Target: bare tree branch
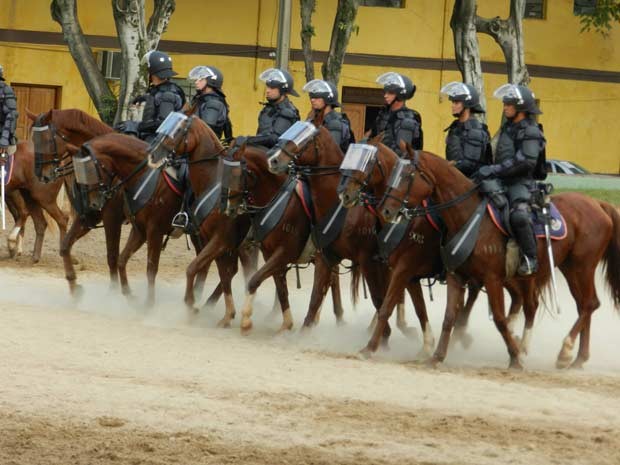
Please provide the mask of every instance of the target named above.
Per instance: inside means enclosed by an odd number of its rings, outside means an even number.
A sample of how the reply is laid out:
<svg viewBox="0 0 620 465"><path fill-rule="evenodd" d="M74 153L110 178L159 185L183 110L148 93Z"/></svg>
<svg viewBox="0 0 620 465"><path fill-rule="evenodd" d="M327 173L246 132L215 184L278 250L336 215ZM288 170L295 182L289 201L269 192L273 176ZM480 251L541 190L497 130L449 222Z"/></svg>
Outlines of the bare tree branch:
<svg viewBox="0 0 620 465"><path fill-rule="evenodd" d="M175 0L154 0L154 10L147 27L148 47L149 50L153 50L157 48L161 35L165 32L171 16L174 13L176 6Z"/></svg>
<svg viewBox="0 0 620 465"><path fill-rule="evenodd" d="M105 121L110 122L114 107L115 98L97 65L92 51L85 38L78 19L76 0L53 0L50 5L52 19L60 24L65 41L76 64L89 95L95 106L101 119Z"/></svg>
<svg viewBox="0 0 620 465"><path fill-rule="evenodd" d="M456 0L451 17L450 24L453 33L456 62L462 76L463 81L474 86L479 92L481 106L486 109L486 101L484 93L484 84L480 60L479 43L478 43L476 27L476 17L477 7L476 0ZM485 113L477 115L483 122L486 118Z"/></svg>
<svg viewBox="0 0 620 465"><path fill-rule="evenodd" d="M354 28L354 23L359 5L359 0L338 0L337 10L332 31L330 46L327 59L322 68L323 78L337 85L339 81L341 69L351 33Z"/></svg>
<svg viewBox="0 0 620 465"><path fill-rule="evenodd" d="M312 25L312 14L315 12L316 0L300 0L301 31L300 32L304 60L306 81L314 80L314 64L312 54L312 46L311 44L312 38L315 34L314 28Z"/></svg>

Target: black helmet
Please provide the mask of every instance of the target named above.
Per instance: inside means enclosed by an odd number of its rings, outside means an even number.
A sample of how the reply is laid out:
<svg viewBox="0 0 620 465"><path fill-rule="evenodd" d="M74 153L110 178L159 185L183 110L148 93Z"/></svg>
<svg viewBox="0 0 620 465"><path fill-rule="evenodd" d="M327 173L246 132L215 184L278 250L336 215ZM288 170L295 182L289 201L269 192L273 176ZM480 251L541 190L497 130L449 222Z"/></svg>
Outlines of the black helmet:
<svg viewBox="0 0 620 465"><path fill-rule="evenodd" d="M440 93L448 95L450 101L464 102L463 103L464 108L468 108L475 113L483 113L486 111L481 107L479 94L476 88L472 85L456 81L447 84L440 89Z"/></svg>
<svg viewBox="0 0 620 465"><path fill-rule="evenodd" d="M524 112L531 114L542 114L537 105L535 100L535 96L533 92L525 86L512 84L505 84L496 89L493 95L504 103L514 105L517 111Z"/></svg>
<svg viewBox="0 0 620 465"><path fill-rule="evenodd" d="M150 51L145 54L143 59L147 66L149 75L154 75L162 79L168 79L178 74L172 70L172 59L165 53L158 51Z"/></svg>
<svg viewBox="0 0 620 465"><path fill-rule="evenodd" d="M264 82L268 87L281 89L280 90L283 95L287 93L299 98L299 94L294 89L294 82L292 76L287 71L276 68L270 68L261 73L259 79Z"/></svg>
<svg viewBox="0 0 620 465"><path fill-rule="evenodd" d="M223 75L220 70L212 66L195 66L190 72L188 76L189 79L195 81L202 79L206 80L208 86L218 89L221 89L223 82Z"/></svg>
<svg viewBox="0 0 620 465"><path fill-rule="evenodd" d="M384 92L391 92L396 94L396 99L400 101L411 99L414 95L416 90L416 87L408 77L395 72L387 72L378 77L376 81L379 85L383 86Z"/></svg>
<svg viewBox="0 0 620 465"><path fill-rule="evenodd" d="M305 84L302 90L308 93L311 98L320 98L324 100L325 104L335 107L341 106L338 100L338 94L336 86L331 82L318 79L314 79Z"/></svg>

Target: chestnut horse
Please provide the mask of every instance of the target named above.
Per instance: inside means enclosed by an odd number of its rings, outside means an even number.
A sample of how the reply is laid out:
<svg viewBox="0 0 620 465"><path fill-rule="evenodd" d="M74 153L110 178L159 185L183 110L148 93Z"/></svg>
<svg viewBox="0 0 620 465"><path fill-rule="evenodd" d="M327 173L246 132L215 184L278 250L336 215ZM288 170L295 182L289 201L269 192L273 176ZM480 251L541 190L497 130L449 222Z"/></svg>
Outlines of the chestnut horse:
<svg viewBox="0 0 620 465"><path fill-rule="evenodd" d="M589 359L590 322L592 313L600 306L595 287L595 270L601 260L606 267L606 279L616 308L620 307L620 213L608 203L599 202L579 193L564 193L553 196L553 201L565 220L567 228L567 238L552 243L554 261L565 277L577 306L578 318L563 342L556 364L559 369L567 366L580 367ZM539 289L548 283L551 271L544 241L538 241L539 271L531 277L507 278L505 263L506 239L493 223L489 216L484 214L478 238L470 257L455 272L448 275L448 299L441 337L433 359L434 364L443 361L446 355L450 336L463 296L462 282L473 280L485 286L494 321L506 344L510 358L510 368L522 368L519 358L520 349L507 327L504 311L503 284L510 279L516 280L523 292L526 323L522 343L527 344L538 304ZM419 207L410 210L407 205L420 206L423 200L430 196L445 222L449 237L453 237L468 221L482 200L474 184L447 161L427 152L416 152L407 147L413 163L404 169L396 188L392 189L384 199L381 212L387 220L394 220L403 212L410 214L426 213ZM580 335L578 356L572 361L572 350L577 335Z"/></svg>
<svg viewBox="0 0 620 465"><path fill-rule="evenodd" d="M282 330L289 330L294 327L289 304L286 274L290 263L308 263L314 254L314 248L310 242L311 221L298 194L289 191L290 198L282 216L272 229L262 237L259 243L266 263L248 280L246 301L243 308L242 333L248 333L252 327L251 317L253 310L252 304L257 290L264 280L272 276L278 285L277 290L283 317ZM231 150L231 160L241 163L239 168L230 173L230 183L222 182L222 200L225 204L224 213L232 217L242 214L258 215L253 217L253 226L260 229L260 223L273 213L281 199L287 198L278 196L292 183L297 187L298 180L271 173L268 166L265 150L245 144ZM339 285L339 275L334 272L331 283L334 311L337 323L343 323L343 313Z"/></svg>
<svg viewBox="0 0 620 465"><path fill-rule="evenodd" d="M389 271L387 265L378 259L378 244L376 239L377 217L368 209L361 205L347 210L343 225L337 236L325 249L321 250L316 259L313 288L308 311L304 323L304 327L311 326L324 298L331 274L331 268L344 259L353 261L352 274L352 285L356 286L361 273L368 284L373 304L378 312L382 304L386 289ZM337 215L329 216L342 207L338 198L337 189L340 179L339 167L343 159L342 152L329 133L322 125L322 114L317 114L312 122L318 128L310 140L298 147L293 141L283 141L268 152L270 170L275 173L283 173L292 168L300 175L306 178L310 188L313 206L313 215L317 224L326 225L317 229L324 231L331 226L331 220ZM408 284L408 289L412 298L417 305L424 305L419 283ZM404 316L399 314L398 326L405 335L409 336L413 333L405 321ZM386 324L383 334L383 343L386 344L392 329Z"/></svg>
<svg viewBox="0 0 620 465"><path fill-rule="evenodd" d="M56 222L60 233L60 242L61 244L67 231L68 218L66 214L62 212L57 203L58 193L62 185L62 180L47 184L42 182L34 175L34 144L30 141L22 141L17 144L17 149L12 159L11 178L5 187L7 204L15 220L15 225L9 236L9 251L12 256L16 253L16 249L21 249L21 241L24 232L23 228L28 215L32 216L35 227L36 236L33 254L33 259L35 263L39 261L41 254L47 222L44 217L41 209L45 210Z"/></svg>
<svg viewBox="0 0 620 465"><path fill-rule="evenodd" d="M398 302L409 282L435 276L441 271L439 250L440 246L440 234L438 225L431 224L432 218L424 217L417 217L412 219L402 240L389 256L390 277L386 296L379 313L379 320L372 337L362 354L368 356L378 348L384 325L391 315L394 307ZM381 136L378 136L367 143L377 147L377 151L369 161L366 173L356 170L343 173L343 181L340 188L340 197L345 207L349 208L355 205L364 204L383 197L388 187L387 183L399 158L393 151L379 141ZM467 349L471 341L471 336L465 332L469 315L480 291L479 287L469 287L468 299L456 323L455 335ZM434 338L428 322L425 307L415 307L424 333L424 346L420 356L430 356L434 345ZM518 290L511 286L506 286L512 298L510 314L518 313L523 303ZM391 227L389 223L383 227Z"/></svg>

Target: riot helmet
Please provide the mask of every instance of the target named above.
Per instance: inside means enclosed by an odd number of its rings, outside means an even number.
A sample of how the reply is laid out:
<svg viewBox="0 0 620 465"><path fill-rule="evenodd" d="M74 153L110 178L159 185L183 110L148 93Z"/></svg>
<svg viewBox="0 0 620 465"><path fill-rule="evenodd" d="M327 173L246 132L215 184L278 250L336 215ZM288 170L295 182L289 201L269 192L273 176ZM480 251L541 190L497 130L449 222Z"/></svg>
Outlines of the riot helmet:
<svg viewBox="0 0 620 465"><path fill-rule="evenodd" d="M144 63L147 65L149 75L154 75L162 79L168 79L178 74L172 69L172 60L168 54L154 50L146 53L143 58Z"/></svg>
<svg viewBox="0 0 620 465"><path fill-rule="evenodd" d="M212 66L196 66L189 72L188 78L193 81L197 81L203 79L205 79L208 86L217 89L221 89L223 82L223 76L222 72L218 69Z"/></svg>
<svg viewBox="0 0 620 465"><path fill-rule="evenodd" d="M456 81L447 84L441 88L440 92L443 94L448 95L450 101L455 102L462 102L464 108L469 108L474 113L484 113L485 111L480 104L480 97L476 88L472 85Z"/></svg>
<svg viewBox="0 0 620 465"><path fill-rule="evenodd" d="M525 112L531 114L542 114L536 103L534 93L525 86L508 83L501 86L493 92L494 97L500 100L505 104L514 105L518 112Z"/></svg>
<svg viewBox="0 0 620 465"><path fill-rule="evenodd" d="M293 78L288 71L275 68L270 68L260 73L259 79L265 83L267 87L274 88L278 88L282 94L290 94L299 98L299 94L295 91Z"/></svg>
<svg viewBox="0 0 620 465"><path fill-rule="evenodd" d="M336 86L330 82L318 79L314 79L305 84L302 90L309 94L310 98L319 98L323 99L326 105L330 105L334 107L340 106L338 99L338 94Z"/></svg>
<svg viewBox="0 0 620 465"><path fill-rule="evenodd" d="M410 99L415 95L416 87L408 77L395 72L387 72L378 77L376 81L379 85L383 86L384 91L396 94L396 100L401 101Z"/></svg>

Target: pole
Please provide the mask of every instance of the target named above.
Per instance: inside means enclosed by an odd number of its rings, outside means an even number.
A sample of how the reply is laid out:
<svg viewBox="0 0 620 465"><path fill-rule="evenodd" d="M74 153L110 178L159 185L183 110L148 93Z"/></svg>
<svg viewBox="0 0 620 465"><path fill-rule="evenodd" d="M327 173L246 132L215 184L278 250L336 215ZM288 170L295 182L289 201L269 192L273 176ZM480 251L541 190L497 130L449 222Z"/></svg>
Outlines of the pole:
<svg viewBox="0 0 620 465"><path fill-rule="evenodd" d="M279 0L278 36L277 39L276 62L276 67L281 69L288 70L289 61L290 43L291 19L291 10L292 12L291 0Z"/></svg>

